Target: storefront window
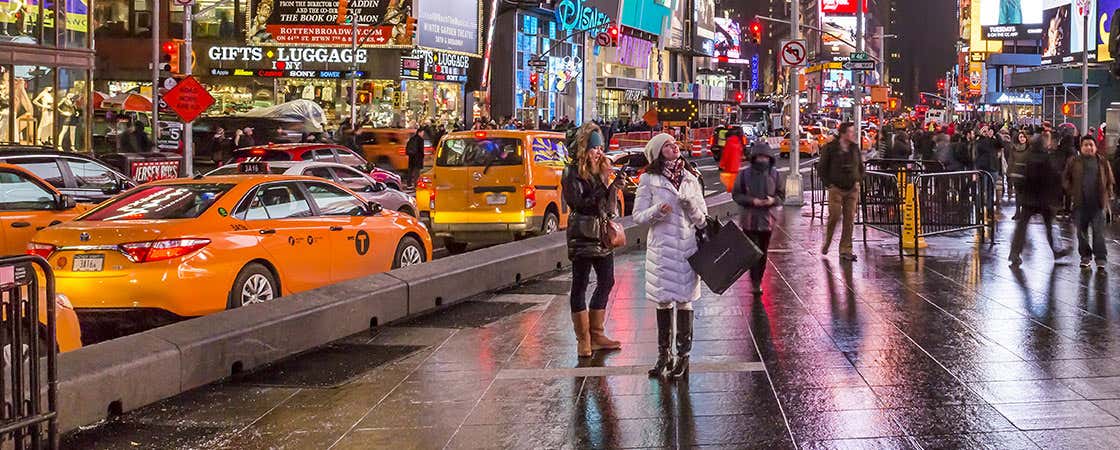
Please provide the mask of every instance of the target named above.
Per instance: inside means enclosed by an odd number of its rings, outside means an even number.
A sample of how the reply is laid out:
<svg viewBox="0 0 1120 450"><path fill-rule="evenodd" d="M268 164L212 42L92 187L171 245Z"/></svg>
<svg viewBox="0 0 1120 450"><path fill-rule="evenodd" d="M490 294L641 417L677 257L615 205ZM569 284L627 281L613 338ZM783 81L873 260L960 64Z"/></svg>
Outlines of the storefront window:
<svg viewBox="0 0 1120 450"><path fill-rule="evenodd" d="M53 73L51 68L31 66L14 66L13 75L13 96L12 117L14 117L16 130L16 141L21 144L28 145L52 145L54 141L54 120L55 94L53 84Z"/></svg>
<svg viewBox="0 0 1120 450"><path fill-rule="evenodd" d="M12 43L27 44L39 44L41 29L39 21L40 13L38 2L34 0L29 1L11 1L4 3L0 10L0 23L3 33Z"/></svg>
<svg viewBox="0 0 1120 450"><path fill-rule="evenodd" d="M57 101L58 121L56 142L61 150L72 151L88 151L84 137L87 129L88 120L85 114L85 107L87 100L88 72L84 69L65 69L59 69L59 81Z"/></svg>
<svg viewBox="0 0 1120 450"><path fill-rule="evenodd" d="M65 25L62 29L62 37L61 46L67 48L88 48L89 13L88 4L89 0L63 0L66 8L62 11L64 19Z"/></svg>
<svg viewBox="0 0 1120 450"><path fill-rule="evenodd" d="M422 125L434 123L452 124L462 116L462 85L457 83L451 83L420 81L403 81L407 98L406 119L407 127L412 128Z"/></svg>
<svg viewBox="0 0 1120 450"><path fill-rule="evenodd" d="M10 143L14 141L11 138L11 114L12 110L11 79L11 70L9 66L0 66L0 143Z"/></svg>
<svg viewBox="0 0 1120 450"><path fill-rule="evenodd" d="M151 37L151 0L98 0L95 4L93 14L93 20L95 27L95 37L99 38L108 37Z"/></svg>
<svg viewBox="0 0 1120 450"><path fill-rule="evenodd" d="M195 11L206 11L200 15L196 16L193 23L193 38L213 38L232 39L238 36L236 17L236 7L238 3L228 0L195 0L196 6ZM171 4L170 11L171 35L177 37L182 37L184 10L183 6L176 4Z"/></svg>

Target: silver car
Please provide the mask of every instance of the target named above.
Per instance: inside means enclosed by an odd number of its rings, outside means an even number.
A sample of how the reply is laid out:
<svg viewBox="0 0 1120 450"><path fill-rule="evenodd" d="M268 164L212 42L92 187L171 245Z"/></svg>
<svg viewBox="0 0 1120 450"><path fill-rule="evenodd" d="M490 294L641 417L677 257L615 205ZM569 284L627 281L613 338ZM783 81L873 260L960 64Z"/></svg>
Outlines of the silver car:
<svg viewBox="0 0 1120 450"><path fill-rule="evenodd" d="M269 172L280 175L300 175L317 177L331 180L350 189L368 201L374 201L380 204L384 209L397 211L414 217L418 216L415 198L408 194L391 188L364 173L346 165L328 162L298 161L267 162ZM240 173L239 167L236 163L219 167L205 176L230 175L235 175Z"/></svg>

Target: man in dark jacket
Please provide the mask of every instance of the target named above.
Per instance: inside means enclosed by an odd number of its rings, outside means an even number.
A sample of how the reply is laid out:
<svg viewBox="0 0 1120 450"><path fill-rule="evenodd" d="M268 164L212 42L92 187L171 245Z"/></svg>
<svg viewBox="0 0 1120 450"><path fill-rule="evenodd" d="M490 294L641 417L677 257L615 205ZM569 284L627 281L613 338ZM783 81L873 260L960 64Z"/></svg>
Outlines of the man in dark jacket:
<svg viewBox="0 0 1120 450"><path fill-rule="evenodd" d="M1098 152L1096 138L1090 134L1082 137L1080 141L1080 154L1070 158L1063 176L1063 186L1072 204L1072 209L1077 227L1077 235L1082 268L1090 268L1091 259L1095 259L1099 269L1106 268L1107 251L1103 234L1104 223L1110 211L1114 177L1109 163L1105 157ZM1092 240L1090 246L1089 235L1092 228Z"/></svg>
<svg viewBox="0 0 1120 450"><path fill-rule="evenodd" d="M419 127L406 143L405 152L408 158L408 180L405 182L411 186L415 186L423 167L424 151L424 145L427 132L425 128Z"/></svg>
<svg viewBox="0 0 1120 450"><path fill-rule="evenodd" d="M750 271L755 294L762 294L761 283L766 264L766 255L772 231L772 218L769 210L781 204L784 197L784 184L775 166L775 161L768 148L753 147L749 166L739 171L733 187L733 200L742 208L739 219L740 227L762 252L762 258Z"/></svg>
<svg viewBox="0 0 1120 450"><path fill-rule="evenodd" d="M1047 241L1054 254L1054 259L1059 259L1070 253L1069 249L1058 249L1055 245L1052 232L1055 209L1061 202L1061 191L1055 187L1061 184L1061 175L1055 169L1051 161L1051 132L1044 132L1030 143L1030 148L1024 158L1022 169L1022 189L1020 202L1022 208L1018 216L1013 234L1009 259L1013 268L1022 263L1021 254L1026 236L1026 229L1032 217L1037 214L1042 216L1045 225Z"/></svg>
<svg viewBox="0 0 1120 450"><path fill-rule="evenodd" d="M1002 172L1000 156L1002 151L1003 145L1002 141L994 135L994 133L990 127L984 126L977 137L975 147L975 166L976 170L987 172L996 177L998 173Z"/></svg>
<svg viewBox="0 0 1120 450"><path fill-rule="evenodd" d="M828 191L829 213L824 244L821 250L822 255L827 254L832 241L837 223L843 218L842 232L840 242L840 258L852 262L857 258L852 252L852 237L855 213L859 200L860 185L864 172L862 156L857 143L858 131L852 122L845 122L839 126L839 136L822 149L818 168L823 184Z"/></svg>

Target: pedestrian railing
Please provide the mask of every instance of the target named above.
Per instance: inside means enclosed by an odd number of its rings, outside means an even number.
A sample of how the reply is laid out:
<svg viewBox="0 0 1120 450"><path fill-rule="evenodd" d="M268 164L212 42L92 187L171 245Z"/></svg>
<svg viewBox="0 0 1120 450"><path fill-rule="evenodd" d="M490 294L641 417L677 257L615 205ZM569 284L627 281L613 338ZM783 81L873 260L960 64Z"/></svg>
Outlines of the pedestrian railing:
<svg viewBox="0 0 1120 450"><path fill-rule="evenodd" d="M31 449L58 449L57 372L56 313L54 274L46 261L37 256L0 257L0 309L2 316L0 323L0 347L3 353L0 362L0 389L2 397L0 412L0 448Z"/></svg>
<svg viewBox="0 0 1120 450"><path fill-rule="evenodd" d="M981 171L939 172L925 173L901 168L893 173L870 170L866 172L861 185L860 215L858 223L863 225L863 235L866 243L868 227L898 237L899 256L905 256L905 249L913 249L912 256L918 256L920 249L926 246L924 238L943 234L973 230L978 230L981 242L991 241L994 245L996 185L994 178L988 173Z"/></svg>

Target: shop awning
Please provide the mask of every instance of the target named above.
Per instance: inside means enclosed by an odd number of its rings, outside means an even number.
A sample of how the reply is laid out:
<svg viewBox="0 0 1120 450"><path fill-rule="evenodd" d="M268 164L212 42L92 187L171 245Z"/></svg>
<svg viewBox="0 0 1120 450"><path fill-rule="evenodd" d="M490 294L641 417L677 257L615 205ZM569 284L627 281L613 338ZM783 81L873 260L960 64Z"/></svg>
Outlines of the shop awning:
<svg viewBox="0 0 1120 450"><path fill-rule="evenodd" d="M152 107L151 101L148 97L134 93L123 93L103 100L99 106L103 109L138 112L151 111Z"/></svg>

